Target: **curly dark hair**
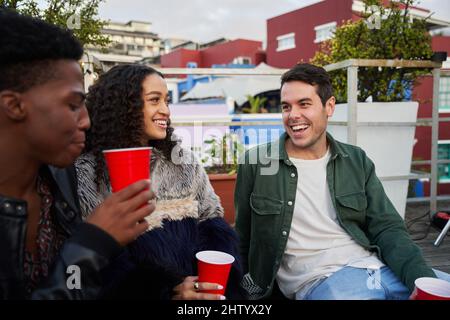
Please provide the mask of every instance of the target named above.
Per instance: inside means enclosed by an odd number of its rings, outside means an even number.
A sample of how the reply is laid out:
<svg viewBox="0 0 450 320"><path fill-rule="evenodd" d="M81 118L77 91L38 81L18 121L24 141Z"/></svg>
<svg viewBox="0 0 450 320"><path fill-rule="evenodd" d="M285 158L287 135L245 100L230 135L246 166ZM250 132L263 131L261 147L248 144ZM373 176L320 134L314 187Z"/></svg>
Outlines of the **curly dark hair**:
<svg viewBox="0 0 450 320"><path fill-rule="evenodd" d="M113 67L107 72L101 75L97 82L90 87L86 100L86 104L91 120L91 126L87 133L85 152L89 152L94 155L96 164L95 171L96 175L95 180L98 187L106 175L106 165L101 151L108 149L143 147L142 140L144 133L144 102L142 98L142 84L146 77L155 74L165 78L160 72L148 66L136 64L126 64ZM162 140L148 140L147 145L155 148L162 152L163 156L170 160L172 150L177 144L172 135L174 130L168 121L166 138Z"/></svg>
<svg viewBox="0 0 450 320"><path fill-rule="evenodd" d="M80 43L69 30L65 30L61 28L38 19L28 16L19 14L12 10L0 7L0 90L14 90L22 93L37 84L42 84L56 76L52 65L55 60L66 59L79 61L83 53L83 49Z"/></svg>

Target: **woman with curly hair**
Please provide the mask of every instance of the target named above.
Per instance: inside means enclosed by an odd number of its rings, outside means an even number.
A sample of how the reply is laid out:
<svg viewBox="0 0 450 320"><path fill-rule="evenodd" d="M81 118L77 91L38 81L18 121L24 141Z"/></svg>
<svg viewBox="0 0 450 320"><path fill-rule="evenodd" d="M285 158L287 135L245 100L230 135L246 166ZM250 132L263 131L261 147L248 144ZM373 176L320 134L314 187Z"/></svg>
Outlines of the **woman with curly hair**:
<svg viewBox="0 0 450 320"><path fill-rule="evenodd" d="M133 64L117 66L104 74L90 89L85 102L91 118L91 127L87 134L85 153L77 160L76 165L79 182L79 193L82 211L86 216L111 193L107 169L102 154L102 150L149 146L153 147L151 159L151 186L157 197L156 209L148 219L149 225L148 231L131 243L113 265L105 271L104 298L195 299L225 299L224 295L201 293L199 289L217 289L218 284L197 283L195 253L202 250L217 250L227 252L236 258L231 271L225 296L229 299L241 298L239 284L242 275L238 253L238 241L235 232L223 219L223 208L208 179L206 172L190 151L182 148L173 133L174 129L170 125L169 94L163 75L154 69L143 65Z"/></svg>

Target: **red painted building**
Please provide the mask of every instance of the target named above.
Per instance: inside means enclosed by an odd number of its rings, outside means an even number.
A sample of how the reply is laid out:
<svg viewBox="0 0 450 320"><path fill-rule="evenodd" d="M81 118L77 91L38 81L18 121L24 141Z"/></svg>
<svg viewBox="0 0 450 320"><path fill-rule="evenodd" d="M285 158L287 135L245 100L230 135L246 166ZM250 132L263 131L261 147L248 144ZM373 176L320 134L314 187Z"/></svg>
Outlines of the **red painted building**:
<svg viewBox="0 0 450 320"><path fill-rule="evenodd" d="M353 0L325 0L315 4L271 18L267 20L267 39L266 64L281 68L289 68L301 61L308 62L319 49L320 44L331 37L336 27L346 21L360 19L360 14L364 9L363 1ZM420 102L418 118L430 118L432 101L432 79L430 75L422 79L420 84L416 85L413 91L413 100ZM431 158L431 127L417 127L416 134L417 141L414 150L414 159L421 160L427 160ZM450 77L443 77L441 81L440 96L440 117L450 117ZM441 122L439 137L439 151L440 157L450 159L450 123ZM440 182L438 190L439 194L450 194L450 165L439 165ZM450 57L450 36L434 36L432 40L433 51L446 51ZM449 21L443 21L432 17L428 21L429 30L438 29L450 25ZM424 18L429 16L432 12L422 8L412 7L409 14L414 18ZM429 193L429 184L425 182L425 194ZM450 63L448 59L444 64L444 68L450 68ZM422 168L429 171L429 166Z"/></svg>
<svg viewBox="0 0 450 320"><path fill-rule="evenodd" d="M188 62L195 62L198 66L201 65L201 58L200 51L181 48L169 53L161 56L161 67L186 67Z"/></svg>
<svg viewBox="0 0 450 320"><path fill-rule="evenodd" d="M322 30L328 30L340 25L345 21L353 18L352 6L353 0L328 0L293 11L284 14L267 20L267 47L266 51L267 59L266 63L272 66L282 68L290 68L298 62L303 61L307 62L318 51L320 43L316 38L317 29L318 31L322 25Z"/></svg>
<svg viewBox="0 0 450 320"><path fill-rule="evenodd" d="M319 49L321 43L326 40L330 39L336 27L341 25L348 20L359 20L361 14L364 10L364 5L362 1L356 0L325 0L309 6L308 6L271 18L267 20L267 38L266 63L272 66L282 68L290 68L298 62L303 61L308 62ZM415 18L424 18L429 16L432 12L422 8L410 7L410 15ZM450 26L449 22L429 17L428 22L430 30L447 26Z"/></svg>
<svg viewBox="0 0 450 320"><path fill-rule="evenodd" d="M262 51L262 42L242 39L235 40L224 42L204 49L198 50L178 49L170 53L161 56L161 67L186 67L188 62L196 62L198 68L209 68L215 64L252 64L257 65L261 62L263 62L265 57Z"/></svg>

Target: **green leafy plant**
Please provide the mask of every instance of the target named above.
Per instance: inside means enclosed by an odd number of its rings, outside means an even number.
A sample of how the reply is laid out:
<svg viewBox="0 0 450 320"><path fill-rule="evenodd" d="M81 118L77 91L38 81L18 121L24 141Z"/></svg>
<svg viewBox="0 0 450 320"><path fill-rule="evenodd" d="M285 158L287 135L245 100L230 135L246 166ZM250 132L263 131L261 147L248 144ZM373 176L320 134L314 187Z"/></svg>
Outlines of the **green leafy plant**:
<svg viewBox="0 0 450 320"><path fill-rule="evenodd" d="M415 4L414 0L391 1L388 7L383 6L379 0L365 0L365 11L359 21L349 21L337 28L332 39L324 43L311 61L313 63L321 66L349 59L393 59L416 60L428 60L432 57L431 39L426 27L426 20L417 19L411 20L408 9ZM423 69L401 68L370 68L360 67L358 75L358 101L365 101L369 96L374 101L403 101L407 92L411 90L418 77L430 71ZM347 75L345 69L331 72L335 96L339 102L347 102ZM368 23L370 17L374 17L374 14L379 16L379 26L373 26Z"/></svg>
<svg viewBox="0 0 450 320"><path fill-rule="evenodd" d="M204 141L207 146L201 159L206 171L208 174L221 173L226 173L230 175L235 174L237 171L239 156L244 152L244 147L239 140L239 135L228 133L221 137L213 136L209 139Z"/></svg>
<svg viewBox="0 0 450 320"><path fill-rule="evenodd" d="M266 97L262 97L256 96L256 97L249 95L247 95L247 97L250 107L243 108L242 111L244 113L266 113L268 112L266 108L264 108L265 102L266 104L267 99Z"/></svg>

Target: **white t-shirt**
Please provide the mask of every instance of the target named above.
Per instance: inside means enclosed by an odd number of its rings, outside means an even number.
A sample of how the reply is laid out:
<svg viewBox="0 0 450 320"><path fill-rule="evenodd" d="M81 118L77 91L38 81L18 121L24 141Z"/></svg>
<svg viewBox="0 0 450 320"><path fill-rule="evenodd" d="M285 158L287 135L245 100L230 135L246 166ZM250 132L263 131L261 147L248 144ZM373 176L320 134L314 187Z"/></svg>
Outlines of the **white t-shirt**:
<svg viewBox="0 0 450 320"><path fill-rule="evenodd" d="M331 198L327 182L326 171L327 164L330 158L329 149L323 158L312 160L306 160L290 158L291 162L297 167L298 179L296 197L291 228L287 244L277 276L277 281L281 290L285 296L292 299L298 291L304 292L319 279L328 276L345 266L377 269L384 265L376 256L354 241L350 236L339 224Z"/></svg>

